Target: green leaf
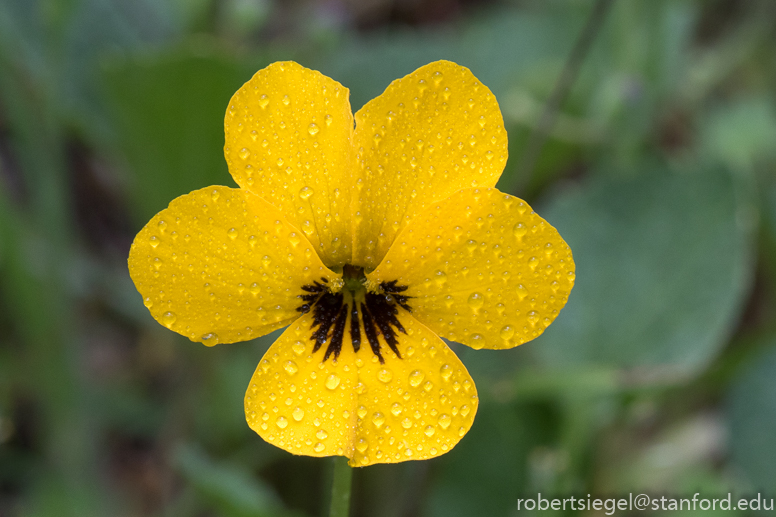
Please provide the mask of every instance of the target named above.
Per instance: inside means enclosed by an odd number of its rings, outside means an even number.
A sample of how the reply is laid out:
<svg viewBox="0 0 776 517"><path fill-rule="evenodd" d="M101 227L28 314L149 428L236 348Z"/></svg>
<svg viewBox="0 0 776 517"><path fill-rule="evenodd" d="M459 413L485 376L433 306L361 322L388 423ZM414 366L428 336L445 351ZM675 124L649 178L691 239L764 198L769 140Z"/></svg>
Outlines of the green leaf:
<svg viewBox="0 0 776 517"><path fill-rule="evenodd" d="M730 175L717 170L677 174L655 170L632 178L595 178L556 197L549 206L538 211L556 228L571 247L577 267L577 281L567 305L557 319L531 348L546 364L554 367L592 365L618 368L655 367L670 375L696 373L715 357L733 330L752 277L752 207Z"/></svg>
<svg viewBox="0 0 776 517"><path fill-rule="evenodd" d="M119 136L118 146L132 170L132 204L139 223L144 223L157 212L165 208L172 199L196 189L215 184L234 186L223 156L223 119L230 97L253 73L240 65L205 48L185 50L162 56L139 57L109 66L104 75L106 92L109 98Z"/></svg>
<svg viewBox="0 0 776 517"><path fill-rule="evenodd" d="M776 425L776 361L776 340L772 340L770 346L744 364L732 385L729 393L727 403L730 433L730 444L732 461L747 477L753 489L772 494L776 491L776 441L773 436Z"/></svg>

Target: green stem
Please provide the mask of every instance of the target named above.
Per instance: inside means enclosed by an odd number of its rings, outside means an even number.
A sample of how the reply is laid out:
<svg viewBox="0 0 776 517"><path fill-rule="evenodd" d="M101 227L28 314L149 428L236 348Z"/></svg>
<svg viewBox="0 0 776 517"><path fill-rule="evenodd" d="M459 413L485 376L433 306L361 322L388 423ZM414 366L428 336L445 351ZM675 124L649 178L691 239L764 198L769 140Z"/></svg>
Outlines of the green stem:
<svg viewBox="0 0 776 517"><path fill-rule="evenodd" d="M548 135L554 124L561 106L571 89L577 77L582 64L612 5L614 0L597 0L592 9L589 17L568 57L559 77L536 125L530 135L516 170L516 184L511 191L521 190L530 179Z"/></svg>
<svg viewBox="0 0 776 517"><path fill-rule="evenodd" d="M347 458L338 456L334 458L333 480L332 484L331 503L329 517L348 517L349 513L351 493L352 471Z"/></svg>

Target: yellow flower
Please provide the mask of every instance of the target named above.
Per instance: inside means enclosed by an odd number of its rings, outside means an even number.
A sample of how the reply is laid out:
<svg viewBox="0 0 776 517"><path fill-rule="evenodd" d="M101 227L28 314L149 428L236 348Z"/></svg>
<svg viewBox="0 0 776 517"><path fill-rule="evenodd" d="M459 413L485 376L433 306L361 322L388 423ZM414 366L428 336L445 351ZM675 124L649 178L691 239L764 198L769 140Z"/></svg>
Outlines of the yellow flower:
<svg viewBox="0 0 776 517"><path fill-rule="evenodd" d="M289 325L259 363L244 397L247 422L265 440L292 453L314 456L345 455L353 466L431 458L449 451L470 429L478 406L477 390L466 369L440 336L475 348L508 349L540 335L564 307L575 278L571 251L556 231L523 201L494 189L507 159L507 137L499 107L492 93L465 68L444 60L427 65L391 85L352 117L348 90L330 78L292 62L276 63L260 71L231 98L225 118L225 157L239 190L215 185L177 198L145 226L134 241L129 258L130 274L153 317L171 330L208 345L248 340Z"/></svg>

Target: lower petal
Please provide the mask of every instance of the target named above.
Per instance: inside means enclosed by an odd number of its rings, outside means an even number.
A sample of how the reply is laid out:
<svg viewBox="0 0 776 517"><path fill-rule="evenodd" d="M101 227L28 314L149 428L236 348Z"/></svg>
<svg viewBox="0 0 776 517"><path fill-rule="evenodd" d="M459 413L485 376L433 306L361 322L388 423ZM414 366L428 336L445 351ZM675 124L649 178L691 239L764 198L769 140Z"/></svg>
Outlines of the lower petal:
<svg viewBox="0 0 776 517"><path fill-rule="evenodd" d="M431 458L445 453L455 446L471 427L478 404L476 389L464 365L440 338L405 312L398 316L406 333L399 333L398 342L399 358L385 343L381 343L383 364L367 345L354 350L350 332L346 331L338 358L324 359L325 349L313 352L314 343L311 339L313 315L306 315L290 327L270 348L254 373L245 398L246 417L250 427L267 441L294 454L317 456L341 455L349 458L351 467ZM351 329L350 312L345 329Z"/></svg>

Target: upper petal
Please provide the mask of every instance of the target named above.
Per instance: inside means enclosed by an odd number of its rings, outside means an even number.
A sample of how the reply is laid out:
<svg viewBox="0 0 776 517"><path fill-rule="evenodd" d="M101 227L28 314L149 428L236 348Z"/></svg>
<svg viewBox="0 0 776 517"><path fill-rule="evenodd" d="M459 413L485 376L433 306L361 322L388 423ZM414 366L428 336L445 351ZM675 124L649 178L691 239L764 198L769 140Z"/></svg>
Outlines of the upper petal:
<svg viewBox="0 0 776 517"><path fill-rule="evenodd" d="M462 188L495 186L507 160L507 137L499 107L493 94L466 68L447 61L439 61L420 68L411 74L392 83L383 94L366 104L356 115L355 145L358 153L359 175L354 203L354 263L372 269L380 262L398 234L424 208Z"/></svg>
<svg viewBox="0 0 776 517"><path fill-rule="evenodd" d="M350 212L353 159L352 136L354 123L349 101L349 90L330 78L292 62L278 62L258 72L231 98L225 117L225 155L229 170L238 185L257 194L282 211L293 225L302 230L327 266L335 266L351 262L351 233Z"/></svg>
<svg viewBox="0 0 776 517"><path fill-rule="evenodd" d="M128 260L130 275L153 317L167 327L193 340L212 345L222 342L237 342L260 336L287 325L299 317L298 307L303 303L299 298L303 286L318 281L335 281L338 277L322 264L309 242L268 203L252 193L220 186L213 186L176 198L140 231L133 242Z"/></svg>
<svg viewBox="0 0 776 517"><path fill-rule="evenodd" d="M313 343L310 339L312 316L306 315L291 326L269 349L255 371L245 397L246 418L252 429L269 442L292 453L314 456L342 455L350 458L351 467L431 458L448 452L471 427L478 404L475 386L463 364L440 338L405 312L400 317L407 334L399 334L400 359L383 344L385 363L381 364L368 345L362 345L358 352L353 351L350 333L346 332L341 352L337 360L330 358L324 361L324 349L312 352Z"/></svg>
<svg viewBox="0 0 776 517"><path fill-rule="evenodd" d="M409 302L417 319L441 336L477 348L510 348L535 338L553 321L566 302L573 285L575 268L571 251L556 230L521 200L490 187L486 189L465 189L434 205L414 220L398 238L376 270L366 276L374 285L393 280L410 287L403 294L413 297Z"/></svg>

